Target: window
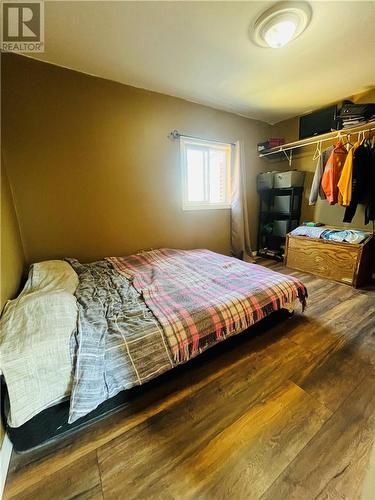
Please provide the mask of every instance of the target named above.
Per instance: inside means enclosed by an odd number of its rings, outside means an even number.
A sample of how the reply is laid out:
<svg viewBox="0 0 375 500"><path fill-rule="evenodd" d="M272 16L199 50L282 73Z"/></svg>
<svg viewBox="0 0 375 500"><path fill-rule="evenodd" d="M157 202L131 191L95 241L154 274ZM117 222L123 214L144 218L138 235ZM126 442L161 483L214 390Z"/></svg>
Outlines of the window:
<svg viewBox="0 0 375 500"><path fill-rule="evenodd" d="M183 209L185 210L230 208L230 175L231 145L222 143L212 143L208 141L180 138L182 174L183 194Z"/></svg>

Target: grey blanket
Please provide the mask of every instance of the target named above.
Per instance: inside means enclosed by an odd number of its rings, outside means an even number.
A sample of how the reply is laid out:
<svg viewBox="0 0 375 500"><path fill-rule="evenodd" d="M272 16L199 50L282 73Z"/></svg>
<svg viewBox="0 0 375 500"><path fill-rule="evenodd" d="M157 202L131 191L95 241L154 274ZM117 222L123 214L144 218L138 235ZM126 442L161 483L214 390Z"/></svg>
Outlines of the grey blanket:
<svg viewBox="0 0 375 500"><path fill-rule="evenodd" d="M72 339L72 349L75 360L75 370L70 407L69 423L73 422L95 409L98 405L121 391L143 383L173 367L169 349L164 340L163 332L159 324L129 280L117 272L108 261L100 261L84 265L73 259L67 259L79 276L79 283L76 293L78 308L78 320L76 332Z"/></svg>

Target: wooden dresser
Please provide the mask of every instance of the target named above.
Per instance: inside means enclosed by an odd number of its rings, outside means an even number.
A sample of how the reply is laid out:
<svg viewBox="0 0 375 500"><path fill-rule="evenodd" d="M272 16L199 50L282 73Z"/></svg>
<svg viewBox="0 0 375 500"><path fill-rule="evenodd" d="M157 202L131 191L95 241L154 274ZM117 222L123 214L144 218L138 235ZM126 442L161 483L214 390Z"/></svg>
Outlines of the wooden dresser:
<svg viewBox="0 0 375 500"><path fill-rule="evenodd" d="M365 242L358 244L343 243L318 239L302 236L296 236L288 234L286 244L285 264L287 267L310 273L356 287L363 285L371 281L371 276L375 269L375 240L372 234Z"/></svg>

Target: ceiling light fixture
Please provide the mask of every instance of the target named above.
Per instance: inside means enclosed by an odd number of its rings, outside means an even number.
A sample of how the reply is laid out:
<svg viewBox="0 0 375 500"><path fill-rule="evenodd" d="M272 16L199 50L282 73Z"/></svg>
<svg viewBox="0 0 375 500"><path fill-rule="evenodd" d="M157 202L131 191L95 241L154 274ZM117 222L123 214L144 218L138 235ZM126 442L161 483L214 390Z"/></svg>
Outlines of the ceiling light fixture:
<svg viewBox="0 0 375 500"><path fill-rule="evenodd" d="M256 21L254 27L254 41L259 45L263 47L280 48L299 36L306 28L311 20L312 12L310 5L306 2L300 1L281 1L276 4L263 13Z"/></svg>

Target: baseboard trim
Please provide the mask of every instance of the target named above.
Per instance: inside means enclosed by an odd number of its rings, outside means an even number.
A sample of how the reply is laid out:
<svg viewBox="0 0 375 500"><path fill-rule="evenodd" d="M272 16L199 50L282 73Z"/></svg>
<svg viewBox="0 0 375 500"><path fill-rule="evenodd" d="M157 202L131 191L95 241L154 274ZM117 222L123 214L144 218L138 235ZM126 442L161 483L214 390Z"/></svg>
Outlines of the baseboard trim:
<svg viewBox="0 0 375 500"><path fill-rule="evenodd" d="M7 434L5 434L4 437L0 452L0 499L2 499L4 489L10 462L13 446Z"/></svg>

